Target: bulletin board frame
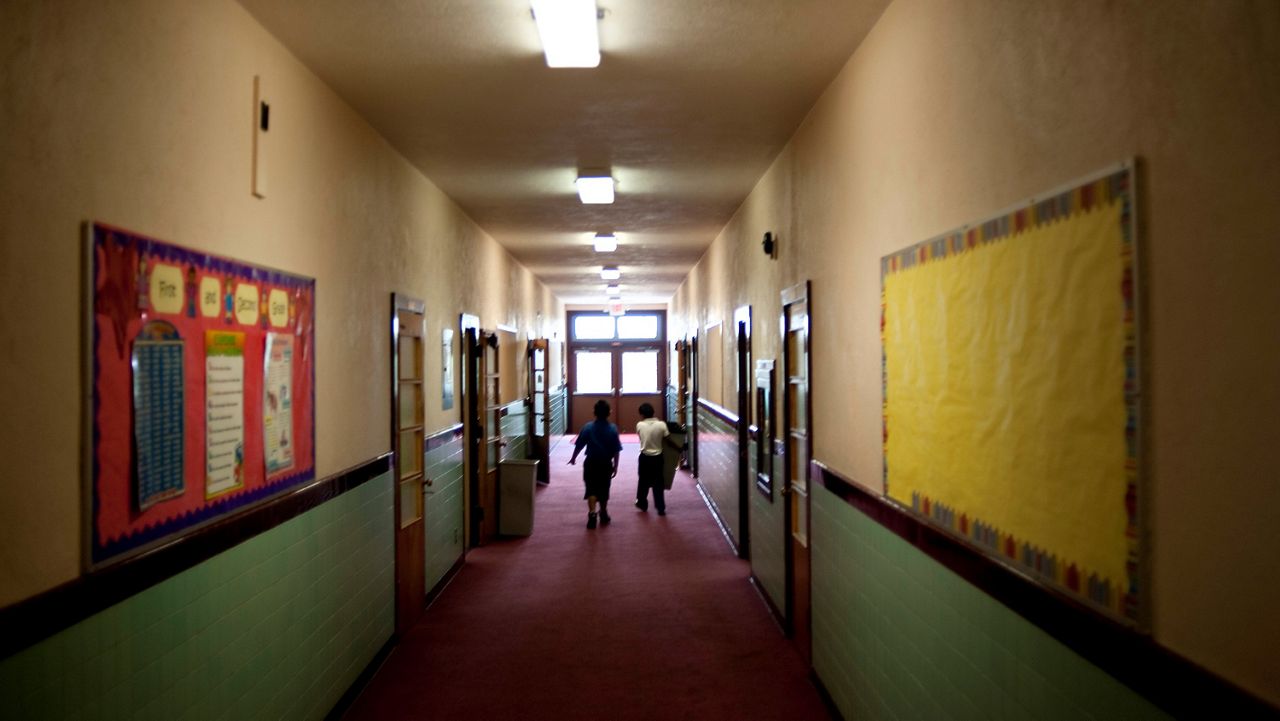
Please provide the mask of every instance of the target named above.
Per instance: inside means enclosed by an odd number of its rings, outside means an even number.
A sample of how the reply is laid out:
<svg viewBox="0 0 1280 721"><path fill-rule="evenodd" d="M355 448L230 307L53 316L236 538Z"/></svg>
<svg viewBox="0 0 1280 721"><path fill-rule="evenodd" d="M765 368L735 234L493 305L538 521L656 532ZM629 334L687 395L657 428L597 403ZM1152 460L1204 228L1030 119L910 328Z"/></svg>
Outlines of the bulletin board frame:
<svg viewBox="0 0 1280 721"><path fill-rule="evenodd" d="M91 572L131 559L315 481L315 279L204 252L98 222L84 223L82 250L83 305L82 568ZM147 343L155 337L181 350L166 367Z"/></svg>
<svg viewBox="0 0 1280 721"><path fill-rule="evenodd" d="M1149 562L1146 542L1147 495L1142 470L1140 286L1137 159L1129 159L1004 209L980 221L964 225L881 258L881 321L884 497L1008 567L1104 616L1140 630L1149 630ZM889 398L895 391L887 348L891 345L885 320L893 311L885 281L895 273L958 257L989 244L1018 243L1029 232L1049 228L1104 207L1119 216L1113 232L1118 233L1120 277L1113 278L1122 310L1109 334L1122 336L1123 376L1113 380L1122 385L1123 421L1112 429L1116 444L1122 435L1123 488L1107 501L1107 513L1115 514L1123 507L1123 540L1110 536L1112 544L1123 545L1123 560L1112 555L1113 564L1124 569L1114 578L1095 572L1072 557L1070 549L1055 548L1031 534L1012 532L943 498L898 487L891 471L890 434L914 432L913 428L893 427ZM1106 392L1121 396L1117 387ZM1085 525L1092 519L1076 519Z"/></svg>

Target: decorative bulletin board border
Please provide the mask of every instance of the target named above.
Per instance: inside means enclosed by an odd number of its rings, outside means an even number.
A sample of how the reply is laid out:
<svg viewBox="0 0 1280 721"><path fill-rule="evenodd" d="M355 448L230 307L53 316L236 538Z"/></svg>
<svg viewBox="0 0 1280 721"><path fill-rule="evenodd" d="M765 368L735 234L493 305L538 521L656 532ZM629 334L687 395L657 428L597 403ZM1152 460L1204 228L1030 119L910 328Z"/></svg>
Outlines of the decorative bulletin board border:
<svg viewBox="0 0 1280 721"><path fill-rule="evenodd" d="M85 424L85 566L92 569L115 563L315 479L314 280L189 249L98 223L86 225L86 387L89 394Z"/></svg>
<svg viewBox="0 0 1280 721"><path fill-rule="evenodd" d="M1101 576L1084 565L1036 544L1033 539L1018 537L980 518L968 516L942 500L911 492L911 511L945 530L962 537L995 558L1037 580L1067 593L1090 607L1131 625L1143 623L1142 579L1146 577L1141 545L1139 430L1140 407L1135 196L1135 162L1127 161L1069 186L1018 205L981 222L959 228L881 258L882 411L884 464L883 469L884 495L889 498L889 378L885 339L886 317L885 279L898 272L965 254L986 245L1003 242L1029 230L1113 203L1119 203L1122 245L1119 251L1123 272L1119 288L1123 301L1124 429L1124 464L1125 489L1122 501L1127 521L1124 533L1127 549L1124 579L1112 580Z"/></svg>

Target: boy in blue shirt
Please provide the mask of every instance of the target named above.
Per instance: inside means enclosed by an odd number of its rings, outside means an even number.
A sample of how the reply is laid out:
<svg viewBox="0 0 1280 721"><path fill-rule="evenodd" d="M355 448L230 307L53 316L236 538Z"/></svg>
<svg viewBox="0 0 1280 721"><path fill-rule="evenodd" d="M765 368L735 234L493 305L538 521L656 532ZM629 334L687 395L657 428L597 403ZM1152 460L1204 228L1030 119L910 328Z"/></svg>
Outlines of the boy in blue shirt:
<svg viewBox="0 0 1280 721"><path fill-rule="evenodd" d="M588 530L596 528L598 522L607 526L611 520L607 508L611 483L617 472L620 453L622 449L617 427L608 421L611 409L607 401L599 400L594 407L595 420L585 424L578 435L573 453L568 463L573 466L580 452L585 448L586 454L583 466L583 476L585 487L584 497L587 501L589 511L587 525ZM597 502L600 507L597 515Z"/></svg>

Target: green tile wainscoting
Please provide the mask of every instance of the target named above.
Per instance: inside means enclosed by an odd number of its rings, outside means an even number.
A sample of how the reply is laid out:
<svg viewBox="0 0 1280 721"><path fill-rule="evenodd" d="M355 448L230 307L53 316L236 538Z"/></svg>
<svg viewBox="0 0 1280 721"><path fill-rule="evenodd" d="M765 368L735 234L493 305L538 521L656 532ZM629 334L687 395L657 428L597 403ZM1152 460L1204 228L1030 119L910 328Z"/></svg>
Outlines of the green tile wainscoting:
<svg viewBox="0 0 1280 721"><path fill-rule="evenodd" d="M911 717L938 710L959 718L1165 719L1169 713L1179 718L1280 719L1280 709L1167 648L1148 635L1118 623L1037 582L921 516L857 484L816 459L809 464L814 485L814 617L815 667L841 706ZM917 683L930 690L931 699L920 700Z"/></svg>
<svg viewBox="0 0 1280 721"><path fill-rule="evenodd" d="M563 436L568 432L567 420L567 388L563 386L549 396L550 431L550 448L554 448L557 444L563 440Z"/></svg>
<svg viewBox="0 0 1280 721"><path fill-rule="evenodd" d="M698 404L698 480L720 520L729 533L735 546L741 537L739 511L738 441L736 419L731 421L721 412L710 407L703 401Z"/></svg>
<svg viewBox="0 0 1280 721"><path fill-rule="evenodd" d="M514 401L506 406L505 413L500 420L500 433L505 444L500 453L500 460L527 459L529 446L528 439L530 418L527 407L523 401Z"/></svg>
<svg viewBox="0 0 1280 721"><path fill-rule="evenodd" d="M432 589L442 582L463 556L465 539L464 525L465 513L464 500L465 458L461 425L434 435L428 444L424 465L426 477L432 484L424 489L425 553L425 588Z"/></svg>
<svg viewBox="0 0 1280 721"><path fill-rule="evenodd" d="M0 719L106 719L323 718L392 636L394 607L393 476L388 471L324 503L158 583L0 661Z"/></svg>
<svg viewBox="0 0 1280 721"><path fill-rule="evenodd" d="M841 712L848 719L926 718L931 719L1112 719L1129 721L1169 719L1162 711L1004 605L954 573L822 486L812 486L812 601L814 669Z"/></svg>
<svg viewBox="0 0 1280 721"><path fill-rule="evenodd" d="M757 441L749 442L749 476L750 510L749 517L751 548L751 572L775 610L785 608L785 573L784 516L785 504L781 503L778 489L785 469L782 456L771 456L774 488L771 495L767 495L755 486Z"/></svg>

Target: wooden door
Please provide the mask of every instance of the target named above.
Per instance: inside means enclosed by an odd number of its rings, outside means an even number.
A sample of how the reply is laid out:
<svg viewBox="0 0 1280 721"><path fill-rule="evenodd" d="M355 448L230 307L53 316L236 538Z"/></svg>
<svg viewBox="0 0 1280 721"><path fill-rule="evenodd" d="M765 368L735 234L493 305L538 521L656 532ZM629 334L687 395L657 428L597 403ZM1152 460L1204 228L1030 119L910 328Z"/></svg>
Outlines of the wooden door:
<svg viewBox="0 0 1280 721"><path fill-rule="evenodd" d="M392 299L393 310L392 331L392 429L396 490L394 499L396 588L396 632L401 635L414 625L421 615L425 602L425 533L423 508L424 478L424 303L395 293Z"/></svg>
<svg viewBox="0 0 1280 721"><path fill-rule="evenodd" d="M463 313L461 325L462 369L460 380L462 400L465 453L466 482L464 487L466 514L465 520L467 547L472 548L480 544L480 519L483 512L480 497L481 479L484 475L483 462L483 440L486 434L481 394L482 388L481 340L477 317Z"/></svg>
<svg viewBox="0 0 1280 721"><path fill-rule="evenodd" d="M533 458L539 461L537 469L537 481L541 483L549 483L549 446L550 424L548 349L548 341L544 339L529 340L527 362L530 411L529 416L529 446Z"/></svg>
<svg viewBox="0 0 1280 721"><path fill-rule="evenodd" d="M698 472L699 425L698 421L699 381L699 345L698 338L695 334L690 339L687 345L689 349L688 360L688 368L690 380L689 412L689 431L687 439L686 461L691 474L697 478Z"/></svg>
<svg viewBox="0 0 1280 721"><path fill-rule="evenodd" d="M625 345L615 349L616 386L619 390L614 402L614 421L618 426L620 433L634 433L640 418L639 407L645 403L649 403L660 417L665 416L664 390L666 383L665 347L661 345Z"/></svg>
<svg viewBox="0 0 1280 721"><path fill-rule="evenodd" d="M689 405L691 395L689 379L689 339L681 338L676 344L676 422L690 429ZM688 469L690 453L685 452L680 454L680 468Z"/></svg>
<svg viewBox="0 0 1280 721"><path fill-rule="evenodd" d="M752 480L750 476L749 441L749 429L751 425L753 386L751 372L751 306L743 306L736 309L734 313L736 332L736 409L739 419L737 430L738 454L738 502L739 524L738 553L741 558L750 559L750 525L749 518Z"/></svg>
<svg viewBox="0 0 1280 721"><path fill-rule="evenodd" d="M682 339L675 343L677 384L676 399L676 416L674 420L682 425L688 425L688 414L689 392L687 355L688 357L688 342Z"/></svg>
<svg viewBox="0 0 1280 721"><path fill-rule="evenodd" d="M808 283L786 289L782 294L783 316L783 381L784 389L782 438L784 442L785 472L782 488L785 500L786 622L806 665L811 663L810 569L810 496L808 482L808 468L811 450L809 303Z"/></svg>
<svg viewBox="0 0 1280 721"><path fill-rule="evenodd" d="M591 347L577 348L573 351L572 398L571 410L574 426L579 427L594 417L593 406L600 400L608 401L612 410L611 421L617 425L620 433L634 433L636 424L640 419L639 408L642 403L650 403L657 413L663 407L663 389L665 385L664 351L661 345L642 345L618 343L611 347Z"/></svg>
<svg viewBox="0 0 1280 721"><path fill-rule="evenodd" d="M477 496L478 506L477 524L478 530L477 544L484 544L497 535L497 491L499 464L503 442L501 432L501 414L503 406L501 400L499 346L497 333L481 330L479 335L478 364L480 415L476 438L483 439L478 468L479 487Z"/></svg>
<svg viewBox="0 0 1280 721"><path fill-rule="evenodd" d="M593 419L593 406L600 400L605 400L615 407L617 403L617 359L611 347L593 347L575 348L571 351L569 360L570 404L569 412L571 425L569 432L574 434L587 422Z"/></svg>

